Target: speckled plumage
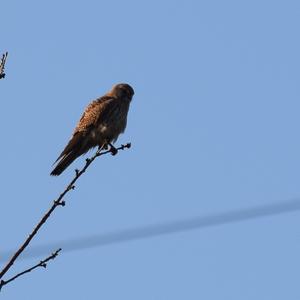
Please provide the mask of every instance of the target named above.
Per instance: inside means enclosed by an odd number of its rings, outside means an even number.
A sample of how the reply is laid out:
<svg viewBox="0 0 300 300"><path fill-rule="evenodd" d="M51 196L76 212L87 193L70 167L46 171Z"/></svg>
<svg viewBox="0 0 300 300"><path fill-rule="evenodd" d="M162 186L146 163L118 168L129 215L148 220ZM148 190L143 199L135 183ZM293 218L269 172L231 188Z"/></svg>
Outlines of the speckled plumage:
<svg viewBox="0 0 300 300"><path fill-rule="evenodd" d="M51 173L51 175L60 175L76 158L85 153L92 148L98 146L102 147L104 145L108 143L114 143L122 132L123 133L126 127L128 110L131 101L134 94L133 88L127 84L117 84L105 95L91 102L86 108L73 133L72 137L67 145L56 161L57 165Z"/></svg>

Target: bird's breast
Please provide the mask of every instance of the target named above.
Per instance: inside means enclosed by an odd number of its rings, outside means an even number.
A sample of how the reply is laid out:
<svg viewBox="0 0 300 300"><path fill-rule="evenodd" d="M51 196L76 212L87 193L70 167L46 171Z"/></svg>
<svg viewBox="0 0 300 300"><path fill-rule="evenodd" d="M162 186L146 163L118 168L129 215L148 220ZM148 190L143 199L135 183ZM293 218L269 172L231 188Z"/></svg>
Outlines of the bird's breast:
<svg viewBox="0 0 300 300"><path fill-rule="evenodd" d="M94 129L93 128L92 136L95 143L99 144L103 143L103 140L107 140L112 142L116 141L116 140L121 133L123 133L126 127L127 113L128 113L129 103L122 103L122 105L118 106L115 107L106 117L106 119L101 122L100 121Z"/></svg>
<svg viewBox="0 0 300 300"><path fill-rule="evenodd" d="M91 133L91 137L97 142L100 140L98 139L102 139L107 136L108 136L110 131L108 126L106 125L100 124L97 128L93 129Z"/></svg>
<svg viewBox="0 0 300 300"><path fill-rule="evenodd" d="M108 126L103 124L101 124L98 126L98 130L99 134L105 135L108 131Z"/></svg>

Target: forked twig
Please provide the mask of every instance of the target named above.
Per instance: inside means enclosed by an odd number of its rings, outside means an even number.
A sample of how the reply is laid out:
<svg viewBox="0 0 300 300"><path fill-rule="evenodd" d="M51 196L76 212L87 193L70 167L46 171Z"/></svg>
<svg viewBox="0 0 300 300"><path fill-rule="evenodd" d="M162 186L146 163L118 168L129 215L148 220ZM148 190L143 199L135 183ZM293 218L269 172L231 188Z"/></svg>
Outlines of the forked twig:
<svg viewBox="0 0 300 300"><path fill-rule="evenodd" d="M98 149L94 155L90 158L86 158L86 163L82 170L75 170L75 176L67 186L65 189L53 203L49 210L45 214L39 222L25 241L11 258L3 269L0 273L0 280L12 266L21 253L23 252L33 238L37 233L42 226L47 220L53 212L57 206L65 206L65 202L63 199L66 194L71 190L75 188L74 184L96 158L103 155L110 153L114 155L116 154L118 150L124 150L131 147L130 142L117 148L112 147L108 150L101 152L102 148Z"/></svg>
<svg viewBox="0 0 300 300"><path fill-rule="evenodd" d="M0 283L0 292L2 288L2 287L7 284L13 281L19 277L34 270L35 269L41 267L46 268L47 266L47 262L51 260L55 259L58 254L62 249L60 248L54 252L49 256L45 259L41 261L32 267L29 268L19 273L7 280L1 280Z"/></svg>

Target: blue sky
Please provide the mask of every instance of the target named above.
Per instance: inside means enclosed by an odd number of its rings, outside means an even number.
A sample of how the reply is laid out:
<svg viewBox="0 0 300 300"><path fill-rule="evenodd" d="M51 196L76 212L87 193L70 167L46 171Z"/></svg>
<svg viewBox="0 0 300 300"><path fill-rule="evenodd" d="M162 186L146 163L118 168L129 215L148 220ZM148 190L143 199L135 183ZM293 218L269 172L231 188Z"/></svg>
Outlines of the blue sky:
<svg viewBox="0 0 300 300"><path fill-rule="evenodd" d="M108 156L99 158L77 184L76 190L66 196L67 206L57 210L33 242L33 246L122 230L274 203L300 197L299 85L300 53L299 31L300 21L300 3L296 1L82 1L11 1L1 3L1 35L0 52L8 51L5 80L0 80L1 102L1 202L0 219L1 235L0 250L4 252L18 246L74 174L74 169L83 166L84 158L79 159L59 178L50 178L51 166L66 143L85 106L93 99L103 94L118 82L129 82L136 91L130 110L127 129L116 144L132 141L132 148L115 157ZM228 300L243 299L299 299L300 251L299 212L286 214L105 246L63 253L44 270L38 270L5 287L2 292L5 299L49 299L58 298L85 299L224 299ZM43 257L37 257L30 260L19 260L8 275L24 269Z"/></svg>

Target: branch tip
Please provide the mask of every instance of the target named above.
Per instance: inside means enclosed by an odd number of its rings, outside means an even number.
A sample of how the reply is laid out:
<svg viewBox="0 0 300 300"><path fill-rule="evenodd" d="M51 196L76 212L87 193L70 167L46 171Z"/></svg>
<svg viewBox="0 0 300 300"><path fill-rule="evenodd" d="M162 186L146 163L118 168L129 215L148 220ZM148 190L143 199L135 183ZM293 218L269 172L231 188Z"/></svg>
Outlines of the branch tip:
<svg viewBox="0 0 300 300"><path fill-rule="evenodd" d="M60 248L54 252L49 256L35 265L21 272L7 280L1 280L0 283L0 292L2 288L2 287L7 284L13 281L19 277L24 275L25 274L29 273L34 270L40 267L45 268L47 267L47 262L51 260L54 260L58 254L61 250L61 248Z"/></svg>
<svg viewBox="0 0 300 300"><path fill-rule="evenodd" d="M127 148L127 149L131 148L131 143L127 143L127 144L124 145L123 143L121 146L122 151L123 150Z"/></svg>
<svg viewBox="0 0 300 300"><path fill-rule="evenodd" d="M7 52L3 54L1 59L0 60L0 79L5 78L5 74L4 69L5 71L5 65L8 54L8 52Z"/></svg>

